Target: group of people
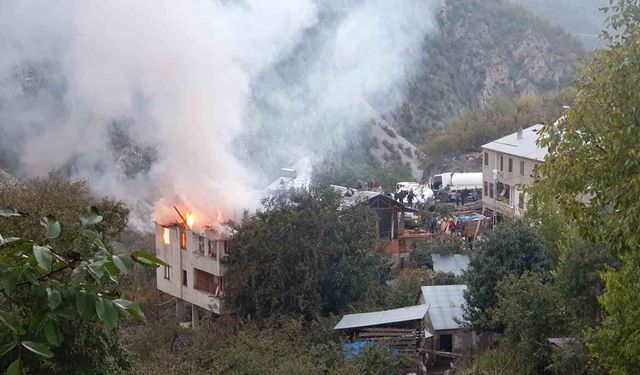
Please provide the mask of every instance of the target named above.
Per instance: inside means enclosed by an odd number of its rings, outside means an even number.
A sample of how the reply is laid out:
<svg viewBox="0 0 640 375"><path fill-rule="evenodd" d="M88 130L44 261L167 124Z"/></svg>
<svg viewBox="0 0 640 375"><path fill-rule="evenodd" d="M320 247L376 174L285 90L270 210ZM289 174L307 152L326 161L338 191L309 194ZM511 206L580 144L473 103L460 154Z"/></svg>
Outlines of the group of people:
<svg viewBox="0 0 640 375"><path fill-rule="evenodd" d="M470 192L466 189L459 191L456 194L456 206L464 206L469 199L470 197Z"/></svg>
<svg viewBox="0 0 640 375"><path fill-rule="evenodd" d="M395 193L394 192L393 198L397 201L403 203L404 203L406 197L407 206L412 207L415 196L413 189L407 189L409 190L401 189L400 190Z"/></svg>

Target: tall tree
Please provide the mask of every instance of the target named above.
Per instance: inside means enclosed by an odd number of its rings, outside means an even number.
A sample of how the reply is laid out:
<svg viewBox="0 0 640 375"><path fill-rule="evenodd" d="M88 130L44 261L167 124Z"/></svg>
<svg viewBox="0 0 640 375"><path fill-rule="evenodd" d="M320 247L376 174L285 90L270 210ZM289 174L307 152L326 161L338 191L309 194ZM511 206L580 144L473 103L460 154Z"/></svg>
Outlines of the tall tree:
<svg viewBox="0 0 640 375"><path fill-rule="evenodd" d="M499 282L497 288L497 294L498 300L492 315L494 325L503 327L504 331L501 336L504 343L515 355L521 374L536 374L541 373L549 362L551 351L546 338L553 337L563 337L562 329L566 316L558 290L543 280L540 275L527 272L520 277L512 276L506 278Z"/></svg>
<svg viewBox="0 0 640 375"><path fill-rule="evenodd" d="M265 318L280 314L299 315L311 320L321 314L339 311L352 302L364 296L369 287L379 283L383 274L382 258L371 253L377 243L373 212L365 205L359 205L349 208L342 208L339 195L327 187L298 194L291 199L279 199L269 202L264 209L244 217L231 243L232 251L228 270L226 295L241 315Z"/></svg>
<svg viewBox="0 0 640 375"><path fill-rule="evenodd" d="M504 222L486 239L479 245L477 250L471 254L469 267L464 276L468 286L468 290L465 296L467 303L465 310L465 317L477 331L491 330L498 328L491 319L491 310L497 303L496 287L499 281L508 276L514 276L518 277L529 271L547 278L549 277L551 266L551 260L541 238L532 227L521 221Z"/></svg>
<svg viewBox="0 0 640 375"><path fill-rule="evenodd" d="M604 276L606 292L600 300L607 314L602 326L592 333L590 348L612 374L635 374L640 366L640 285L637 278L640 273L640 183L640 148L640 106L640 4L639 0L619 0L608 8L610 28L615 34L605 34L610 48L598 52L593 60L583 71L577 84L579 92L576 102L564 119L544 128L541 143L550 150L541 173L547 177L542 181L542 190L556 201L584 238L604 244L612 255L620 257L624 264L620 270L608 270Z"/></svg>

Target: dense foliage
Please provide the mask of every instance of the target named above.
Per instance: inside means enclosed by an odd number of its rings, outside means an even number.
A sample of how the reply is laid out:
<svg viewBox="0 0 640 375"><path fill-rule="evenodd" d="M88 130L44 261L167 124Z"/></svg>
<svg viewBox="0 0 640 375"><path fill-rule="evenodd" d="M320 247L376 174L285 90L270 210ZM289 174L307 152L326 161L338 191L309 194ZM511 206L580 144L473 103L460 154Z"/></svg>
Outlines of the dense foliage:
<svg viewBox="0 0 640 375"><path fill-rule="evenodd" d="M310 319L333 312L339 312L356 300L365 296L370 287L381 283L384 269L382 257L372 254L377 242L374 214L367 205L359 205L349 208L341 208L341 197L330 188L319 188L293 196L281 197L267 202L265 208L243 218L232 241L232 253L228 270L225 276L228 281L227 297L240 315L261 318L276 316L280 314L300 316Z"/></svg>
<svg viewBox="0 0 640 375"><path fill-rule="evenodd" d="M20 374L25 372L54 374L123 373L130 367L127 355L119 344L113 329L122 317L129 316L144 319L140 306L120 297L117 283L119 276L132 273L134 261L149 265L156 265L160 262L148 252L134 252L129 255L113 254L105 244L110 235L115 235L125 226L127 210L121 204L105 200L100 204L106 211L103 217L95 207L74 222L70 217L77 208L76 216L82 214L79 204L90 202L85 183L68 182L53 176L45 180L29 181L18 185L6 186L0 198L0 204L7 204L41 214L45 211L57 214L64 220L63 224L51 215L38 218L18 210L0 209L0 322L0 362L9 374Z"/></svg>
<svg viewBox="0 0 640 375"><path fill-rule="evenodd" d="M637 104L640 99L640 32L640 1L617 1L609 10L609 22L614 34L608 36L609 49L598 52L595 58L583 71L577 84L579 91L578 99L564 120L544 129L542 143L550 149L542 173L547 177L540 188L541 192L554 199L563 214L571 220L583 238L604 245L612 256L621 257L623 267L610 269L604 275L606 293L599 299L606 313L605 321L589 335L591 350L612 374L634 374L640 366L640 318L638 314L640 303L638 276L640 272L640 236L637 229L640 225L640 187L637 182L640 171L640 159L637 154L640 140L640 127Z"/></svg>
<svg viewBox="0 0 640 375"><path fill-rule="evenodd" d="M501 336L501 344L509 348L514 354L517 366L520 370L518 374L540 374L548 364L551 348L547 342L547 338L554 337L565 337L562 329L567 316L563 306L560 294L553 286L544 282L540 275L527 272L520 277L510 276L500 281L497 286L497 302L492 317L494 326L503 327L503 332Z"/></svg>
<svg viewBox="0 0 640 375"><path fill-rule="evenodd" d="M289 318L264 320L259 322L242 320L231 317L223 317L218 320L205 323L199 331L177 327L172 319L165 319L140 327L130 339L129 345L136 354L136 370L144 374L172 375L177 374L244 375L277 374L341 375L354 374L375 375L390 374L407 360L404 356L395 354L385 347L367 347L357 357L347 359L333 327L336 319L325 319L309 322Z"/></svg>
<svg viewBox="0 0 640 375"><path fill-rule="evenodd" d="M455 120L446 127L430 132L423 147L424 152L430 163L436 163L445 157L471 152L478 152L482 145L516 131L520 128L525 128L535 124L553 122L560 117L564 106L570 105L575 97L575 91L570 88L562 92L549 97L529 96L522 96L516 102L503 98L496 98L489 105L473 111Z"/></svg>
<svg viewBox="0 0 640 375"><path fill-rule="evenodd" d="M510 276L518 277L529 271L546 279L550 278L550 271L552 266L548 251L545 247L542 239L533 228L521 221L501 223L489 237L482 241L475 251L471 254L469 267L464 277L469 289L465 296L467 303L465 310L465 319L469 321L475 330L480 331L504 328L492 320L492 310L498 302L497 285L504 278Z"/></svg>

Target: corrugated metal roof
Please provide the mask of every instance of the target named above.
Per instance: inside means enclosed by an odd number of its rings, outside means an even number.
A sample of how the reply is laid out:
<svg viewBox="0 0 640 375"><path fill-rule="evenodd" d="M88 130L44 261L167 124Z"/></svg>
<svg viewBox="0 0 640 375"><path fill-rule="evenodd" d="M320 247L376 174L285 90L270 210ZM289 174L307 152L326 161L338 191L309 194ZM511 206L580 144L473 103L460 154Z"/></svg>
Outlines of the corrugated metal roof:
<svg viewBox="0 0 640 375"><path fill-rule="evenodd" d="M440 330L459 329L463 320L463 307L465 304L464 293L467 289L467 285L442 285L440 286L422 286L422 293L425 303L429 305L428 313L434 330Z"/></svg>
<svg viewBox="0 0 640 375"><path fill-rule="evenodd" d="M547 153L547 148L540 148L536 143L539 131L542 129L543 125L538 124L522 130L522 139L518 139L517 132L506 136L486 144L482 146L482 148L535 160L543 161Z"/></svg>
<svg viewBox="0 0 640 375"><path fill-rule="evenodd" d="M413 306L396 309L375 312L345 315L333 329L345 329L374 326L385 324L396 323L423 319L427 313L428 305L424 304L421 305Z"/></svg>
<svg viewBox="0 0 640 375"><path fill-rule="evenodd" d="M435 272L453 273L454 275L459 276L467 269L470 261L468 256L460 254L455 254L451 256L445 256L437 254L432 254L433 268Z"/></svg>

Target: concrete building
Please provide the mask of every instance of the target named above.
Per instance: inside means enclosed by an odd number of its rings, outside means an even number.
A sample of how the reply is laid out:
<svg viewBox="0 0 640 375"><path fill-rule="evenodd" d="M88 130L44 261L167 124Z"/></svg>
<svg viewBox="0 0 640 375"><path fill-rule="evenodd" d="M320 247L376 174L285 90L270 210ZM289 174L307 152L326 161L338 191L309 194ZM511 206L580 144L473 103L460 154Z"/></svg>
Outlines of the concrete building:
<svg viewBox="0 0 640 375"><path fill-rule="evenodd" d="M193 327L197 326L201 308L220 314L224 311L224 275L229 252L229 238L232 233L230 228L220 225L216 227L207 227L199 233L183 224L164 225L156 223L155 229L156 255L170 265L157 268L157 289L176 297L176 311L180 319L186 317L186 309L190 304Z"/></svg>
<svg viewBox="0 0 640 375"><path fill-rule="evenodd" d="M542 148L537 145L538 134L543 125L538 124L486 144L482 146L483 162L483 194L482 198L483 212L486 216L493 217L498 222L503 216L512 217L520 217L526 212L528 198L525 188L531 185L535 179L539 177L537 169L543 162L547 152L547 148Z"/></svg>

